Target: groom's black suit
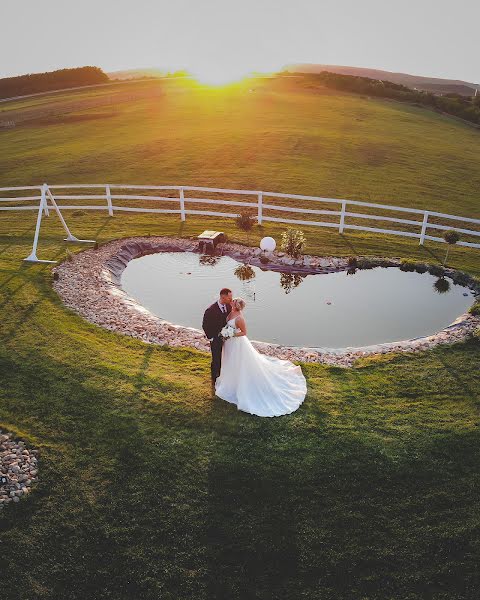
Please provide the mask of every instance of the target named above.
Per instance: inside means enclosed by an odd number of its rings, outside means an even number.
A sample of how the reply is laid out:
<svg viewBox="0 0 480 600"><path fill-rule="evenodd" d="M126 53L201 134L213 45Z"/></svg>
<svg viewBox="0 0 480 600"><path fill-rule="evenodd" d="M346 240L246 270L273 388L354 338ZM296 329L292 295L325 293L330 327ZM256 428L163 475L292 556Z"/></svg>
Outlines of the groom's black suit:
<svg viewBox="0 0 480 600"><path fill-rule="evenodd" d="M209 337L212 356L211 367L211 374L213 383L220 374L223 340L219 335L221 330L226 324L228 315L231 311L231 306L225 303L226 313L222 312L217 301L206 309L203 319L202 327L208 339Z"/></svg>

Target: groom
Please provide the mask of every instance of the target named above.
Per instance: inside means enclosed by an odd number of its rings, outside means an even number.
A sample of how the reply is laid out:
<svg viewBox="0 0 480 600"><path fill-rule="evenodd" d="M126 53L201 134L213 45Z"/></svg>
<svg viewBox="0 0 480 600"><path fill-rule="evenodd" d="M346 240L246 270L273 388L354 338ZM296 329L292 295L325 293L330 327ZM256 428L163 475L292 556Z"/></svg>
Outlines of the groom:
<svg viewBox="0 0 480 600"><path fill-rule="evenodd" d="M227 288L223 288L220 292L219 300L208 307L205 311L203 319L202 327L210 343L212 356L211 365L211 371L212 387L214 387L216 379L220 375L223 340L219 335L222 328L226 325L228 316L231 311L232 291Z"/></svg>

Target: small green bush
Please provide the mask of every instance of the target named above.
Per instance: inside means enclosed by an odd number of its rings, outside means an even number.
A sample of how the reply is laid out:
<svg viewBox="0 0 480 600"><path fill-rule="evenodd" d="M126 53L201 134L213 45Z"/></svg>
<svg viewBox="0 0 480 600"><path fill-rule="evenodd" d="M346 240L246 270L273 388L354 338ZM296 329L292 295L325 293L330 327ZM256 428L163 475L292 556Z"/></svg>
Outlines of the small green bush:
<svg viewBox="0 0 480 600"><path fill-rule="evenodd" d="M476 276L472 276L470 284L472 289L473 290L478 294L480 294L480 277Z"/></svg>
<svg viewBox="0 0 480 600"><path fill-rule="evenodd" d="M352 268L356 268L358 263L357 257L353 256L349 256L351 257L348 257L347 262L348 266Z"/></svg>
<svg viewBox="0 0 480 600"><path fill-rule="evenodd" d="M394 266L394 264L391 259L383 258L377 260L377 266L384 268Z"/></svg>
<svg viewBox="0 0 480 600"><path fill-rule="evenodd" d="M438 265L430 265L428 268L428 272L432 275L436 277L443 277L445 273L445 269L442 266Z"/></svg>
<svg viewBox="0 0 480 600"><path fill-rule="evenodd" d="M480 316L480 300L476 300L476 302L470 307L469 312L471 315L476 316Z"/></svg>
<svg viewBox="0 0 480 600"><path fill-rule="evenodd" d="M400 269L407 272L411 272L415 271L417 263L414 261L410 259L401 259Z"/></svg>
<svg viewBox="0 0 480 600"><path fill-rule="evenodd" d="M466 273L459 271L457 271L453 273L451 277L454 283L458 285L465 286L469 285L471 282L471 277Z"/></svg>
<svg viewBox="0 0 480 600"><path fill-rule="evenodd" d="M256 217L252 213L246 212L241 212L236 218L236 224L238 228L246 232L250 232L254 226L256 221Z"/></svg>
<svg viewBox="0 0 480 600"><path fill-rule="evenodd" d="M449 244L452 245L456 244L461 238L460 233L455 230L451 229L453 230L447 230L443 235L444 240Z"/></svg>
<svg viewBox="0 0 480 600"><path fill-rule="evenodd" d="M281 250L291 257L296 258L300 257L302 255L306 245L306 239L304 234L301 230L297 230L289 228L284 232L282 233L281 242Z"/></svg>
<svg viewBox="0 0 480 600"><path fill-rule="evenodd" d="M357 268L362 270L371 269L375 267L377 265L372 260L365 258L359 258L357 262Z"/></svg>
<svg viewBox="0 0 480 600"><path fill-rule="evenodd" d="M421 274L422 274L428 271L428 266L424 263L419 262L415 264L415 271Z"/></svg>
<svg viewBox="0 0 480 600"><path fill-rule="evenodd" d="M451 245L455 245L461 238L460 233L455 230L451 229L453 230L447 230L443 235L444 240L446 241L449 246L447 249L444 261L444 265L445 265L447 261L450 248Z"/></svg>

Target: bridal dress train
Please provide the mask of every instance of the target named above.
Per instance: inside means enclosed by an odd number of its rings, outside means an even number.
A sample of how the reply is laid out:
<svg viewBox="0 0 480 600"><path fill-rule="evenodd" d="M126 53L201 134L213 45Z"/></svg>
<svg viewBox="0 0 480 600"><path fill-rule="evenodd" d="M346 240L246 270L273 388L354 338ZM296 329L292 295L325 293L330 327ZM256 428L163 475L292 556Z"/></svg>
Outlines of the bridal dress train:
<svg viewBox="0 0 480 600"><path fill-rule="evenodd" d="M294 412L303 403L307 390L306 381L300 366L296 366L292 362L261 354L254 348L247 336L240 336L227 339L223 346L221 372L215 383L215 390L218 397L224 400L237 405L238 409L251 414L264 417L280 416ZM226 323L235 328L235 319L231 319Z"/></svg>

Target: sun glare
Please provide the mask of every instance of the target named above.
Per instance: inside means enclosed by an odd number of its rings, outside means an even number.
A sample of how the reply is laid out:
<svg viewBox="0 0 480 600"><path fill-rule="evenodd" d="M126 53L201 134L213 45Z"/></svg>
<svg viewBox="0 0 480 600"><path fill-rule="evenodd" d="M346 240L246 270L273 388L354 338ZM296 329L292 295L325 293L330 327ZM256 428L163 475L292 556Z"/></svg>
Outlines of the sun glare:
<svg viewBox="0 0 480 600"><path fill-rule="evenodd" d="M235 69L230 66L212 65L206 65L205 67L194 69L192 73L195 78L201 83L202 83L214 86L221 86L236 82L248 76L249 72L246 70Z"/></svg>

